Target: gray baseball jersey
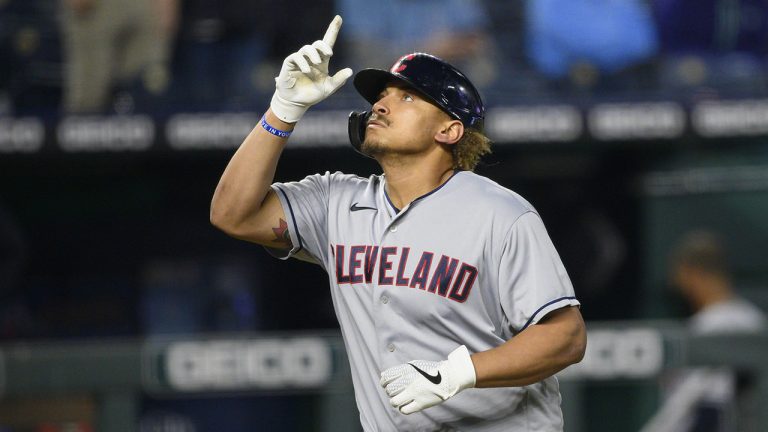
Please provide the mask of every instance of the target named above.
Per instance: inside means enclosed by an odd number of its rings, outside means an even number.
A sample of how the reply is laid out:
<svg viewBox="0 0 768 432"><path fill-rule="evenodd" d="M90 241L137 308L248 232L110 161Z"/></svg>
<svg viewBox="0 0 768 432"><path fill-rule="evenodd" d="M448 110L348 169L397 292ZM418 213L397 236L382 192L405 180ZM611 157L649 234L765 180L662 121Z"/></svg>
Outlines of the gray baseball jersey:
<svg viewBox="0 0 768 432"><path fill-rule="evenodd" d="M555 309L578 304L567 274L536 210L519 195L473 172L457 171L446 183L401 209L396 209L385 192L386 176L357 177L336 172L309 176L302 181L272 185L284 208L294 248L281 258L293 256L320 264L328 273L335 310L347 349L361 422L365 431L426 431L445 430L478 431L554 431L563 429L558 384L555 376L525 387L465 390L442 404L407 416L392 408L379 382L381 370L416 359L440 361L459 345L466 345L471 353L488 350L502 344Z"/></svg>

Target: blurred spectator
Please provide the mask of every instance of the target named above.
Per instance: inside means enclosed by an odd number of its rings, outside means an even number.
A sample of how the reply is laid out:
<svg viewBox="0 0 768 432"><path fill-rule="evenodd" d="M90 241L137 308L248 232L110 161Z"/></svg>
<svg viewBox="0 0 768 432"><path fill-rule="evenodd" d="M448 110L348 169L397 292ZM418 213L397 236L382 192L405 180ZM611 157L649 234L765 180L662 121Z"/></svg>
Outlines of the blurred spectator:
<svg viewBox="0 0 768 432"><path fill-rule="evenodd" d="M768 54L768 8L763 0L651 0L659 29L659 36L665 50L674 52L729 51L751 52L760 55Z"/></svg>
<svg viewBox="0 0 768 432"><path fill-rule="evenodd" d="M764 332L768 323L765 313L745 299L738 296L733 287L725 251L721 241L714 233L703 231L693 231L684 237L672 253L670 278L674 284L695 312L689 321L690 332L694 335L705 335ZM643 432L682 432L727 431L736 430L734 411L734 402L737 391L735 372L723 369L698 368L686 371L672 389L660 410L643 429Z"/></svg>
<svg viewBox="0 0 768 432"><path fill-rule="evenodd" d="M186 110L233 110L252 109L266 102L259 85L260 77L265 74L270 75L267 79L270 89L274 86L271 72L262 73L261 67L267 55L276 21L274 17L272 3L265 0L181 0L181 26L174 56L174 76L176 78L174 100Z"/></svg>
<svg viewBox="0 0 768 432"><path fill-rule="evenodd" d="M536 68L547 77L555 80L568 79L578 87L594 87L602 76L613 74L647 62L657 53L658 46L655 26L650 12L644 0L527 0L527 47L528 55Z"/></svg>
<svg viewBox="0 0 768 432"><path fill-rule="evenodd" d="M0 115L26 115L33 114L42 115L58 112L61 98L61 51L60 36L56 22L57 0L0 0L0 66Z"/></svg>
<svg viewBox="0 0 768 432"><path fill-rule="evenodd" d="M342 35L349 58L349 66L356 70L367 67L387 68L402 55L418 51L433 54L455 65L470 77L477 87L485 87L497 76L494 61L496 51L492 39L487 33L489 20L482 2L474 0L382 0L374 2L363 2L356 0L337 0L337 12L345 19Z"/></svg>
<svg viewBox="0 0 768 432"><path fill-rule="evenodd" d="M5 18L7 13L7 1L0 0L0 64L7 65L11 65L13 58L9 44L10 35L8 29L7 18ZM9 114L10 108L10 96L8 92L11 76L11 67L2 67L0 70L0 115L5 115Z"/></svg>
<svg viewBox="0 0 768 432"><path fill-rule="evenodd" d="M62 20L66 63L64 98L64 110L69 113L101 112L109 107L112 92L120 85L149 94L159 94L165 91L169 80L167 63L170 39L176 28L177 0L62 0L63 6ZM130 101L121 101L125 104L132 105ZM131 105L121 110L131 110Z"/></svg>
<svg viewBox="0 0 768 432"><path fill-rule="evenodd" d="M757 307L745 299L738 296L734 290L722 241L714 233L703 231L695 231L686 235L672 254L672 280L695 312L690 321L690 331L695 334L707 334L741 332L754 332L764 330L767 322L765 314Z"/></svg>
<svg viewBox="0 0 768 432"><path fill-rule="evenodd" d="M768 8L763 0L651 0L662 48L665 56L664 84L668 87L712 85L720 88L737 86L749 89L765 89L765 57L768 52Z"/></svg>

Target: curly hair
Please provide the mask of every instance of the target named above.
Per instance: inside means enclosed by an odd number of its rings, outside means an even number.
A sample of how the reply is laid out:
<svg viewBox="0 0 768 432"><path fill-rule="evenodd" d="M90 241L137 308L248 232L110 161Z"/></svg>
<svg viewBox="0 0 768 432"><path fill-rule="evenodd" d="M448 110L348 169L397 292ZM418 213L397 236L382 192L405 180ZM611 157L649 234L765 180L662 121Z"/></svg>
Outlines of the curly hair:
<svg viewBox="0 0 768 432"><path fill-rule="evenodd" d="M454 162L454 168L458 168L462 170L473 171L478 163L481 157L486 154L491 153L491 140L481 132L474 129L466 129L461 139L454 145L452 150Z"/></svg>

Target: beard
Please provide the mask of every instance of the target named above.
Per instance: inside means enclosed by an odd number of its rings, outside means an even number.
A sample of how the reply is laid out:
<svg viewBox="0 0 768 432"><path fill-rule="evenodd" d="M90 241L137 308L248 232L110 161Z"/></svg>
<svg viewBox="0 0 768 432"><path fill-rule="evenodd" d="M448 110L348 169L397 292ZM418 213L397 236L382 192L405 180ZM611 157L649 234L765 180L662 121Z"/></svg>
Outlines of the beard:
<svg viewBox="0 0 768 432"><path fill-rule="evenodd" d="M394 147L391 142L387 141L375 136L370 136L367 134L360 148L361 152L365 155L373 158L379 160L385 157L389 160L396 160L405 156L417 154L423 151L423 146L411 145L416 143L403 142Z"/></svg>
<svg viewBox="0 0 768 432"><path fill-rule="evenodd" d="M375 138L367 136L361 145L361 152L366 155L372 157L386 153L387 149L383 142Z"/></svg>
<svg viewBox="0 0 768 432"><path fill-rule="evenodd" d="M376 137L372 137L370 133L366 133L360 150L364 154L370 157L387 153L386 144ZM387 127L389 127L390 123L387 119L380 116L375 113L369 117L369 122L374 120L383 123Z"/></svg>

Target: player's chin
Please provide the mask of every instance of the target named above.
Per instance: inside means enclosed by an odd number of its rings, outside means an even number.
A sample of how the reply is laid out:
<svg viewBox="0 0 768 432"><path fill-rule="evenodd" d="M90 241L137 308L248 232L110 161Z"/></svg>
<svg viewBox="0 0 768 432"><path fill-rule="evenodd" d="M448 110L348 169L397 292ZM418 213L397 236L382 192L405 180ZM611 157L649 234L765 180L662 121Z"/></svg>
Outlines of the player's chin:
<svg viewBox="0 0 768 432"><path fill-rule="evenodd" d="M364 154L372 157L378 155L386 153L387 149L385 144L381 140L368 136L367 136L361 146L361 152Z"/></svg>

